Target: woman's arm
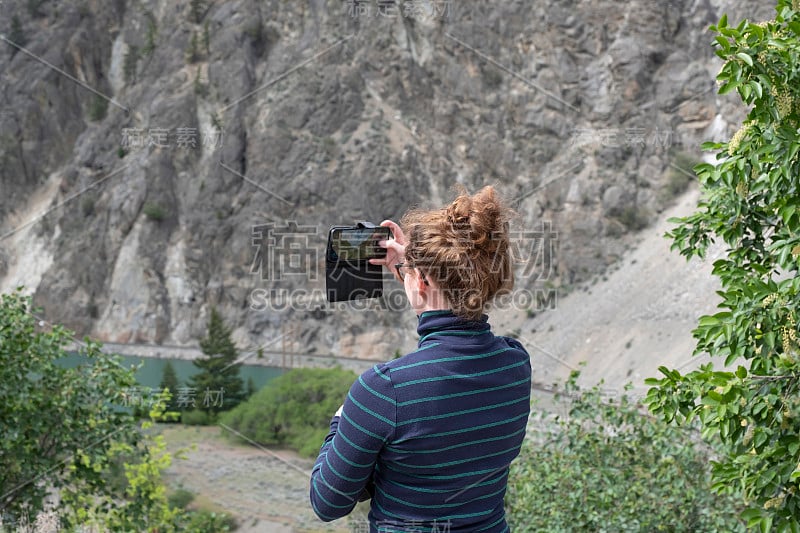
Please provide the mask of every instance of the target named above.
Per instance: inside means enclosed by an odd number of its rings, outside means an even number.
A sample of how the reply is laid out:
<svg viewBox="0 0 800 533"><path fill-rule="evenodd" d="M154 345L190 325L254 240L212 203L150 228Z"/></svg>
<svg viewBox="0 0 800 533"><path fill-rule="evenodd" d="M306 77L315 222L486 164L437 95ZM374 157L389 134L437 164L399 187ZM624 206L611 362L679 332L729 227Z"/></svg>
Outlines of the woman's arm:
<svg viewBox="0 0 800 533"><path fill-rule="evenodd" d="M383 447L393 437L396 424L396 403L390 378L377 366L366 372L353 384L343 405L341 416L335 416L331 422L331 431L322 446L311 476L310 499L312 507L319 518L327 522L349 514L372 478L374 468Z"/></svg>

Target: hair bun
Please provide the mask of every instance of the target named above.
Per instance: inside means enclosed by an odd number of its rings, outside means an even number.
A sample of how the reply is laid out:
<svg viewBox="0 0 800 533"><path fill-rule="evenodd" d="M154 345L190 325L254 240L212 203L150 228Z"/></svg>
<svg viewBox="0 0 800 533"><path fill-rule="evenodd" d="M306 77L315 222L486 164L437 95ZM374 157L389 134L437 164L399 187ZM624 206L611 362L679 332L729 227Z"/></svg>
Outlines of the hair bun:
<svg viewBox="0 0 800 533"><path fill-rule="evenodd" d="M474 195L469 195L463 187L453 202L443 208L432 210L414 209L405 214L401 222L408 239L405 254L407 260L421 266L426 276L439 287L456 315L471 320L478 320L487 304L498 295L507 293L513 286L514 276L509 240L508 223L513 211L507 207L492 186L487 186Z"/></svg>
<svg viewBox="0 0 800 533"><path fill-rule="evenodd" d="M454 226L462 226L470 223L472 200L468 195L462 194L449 206L446 209L447 220Z"/></svg>

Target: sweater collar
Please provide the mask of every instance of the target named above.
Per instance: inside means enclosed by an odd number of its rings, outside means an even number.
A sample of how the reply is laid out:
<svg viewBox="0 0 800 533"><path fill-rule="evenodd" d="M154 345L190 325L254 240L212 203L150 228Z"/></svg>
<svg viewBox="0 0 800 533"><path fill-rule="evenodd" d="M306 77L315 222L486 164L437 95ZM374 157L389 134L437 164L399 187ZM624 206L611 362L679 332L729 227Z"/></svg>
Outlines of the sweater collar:
<svg viewBox="0 0 800 533"><path fill-rule="evenodd" d="M419 341L420 345L428 338L433 336L437 333L455 331L473 332L477 334L490 331L490 326L488 322L488 316L484 314L479 320L468 320L458 317L450 310L438 310L434 311L426 311L418 316L418 322L417 331L420 337Z"/></svg>

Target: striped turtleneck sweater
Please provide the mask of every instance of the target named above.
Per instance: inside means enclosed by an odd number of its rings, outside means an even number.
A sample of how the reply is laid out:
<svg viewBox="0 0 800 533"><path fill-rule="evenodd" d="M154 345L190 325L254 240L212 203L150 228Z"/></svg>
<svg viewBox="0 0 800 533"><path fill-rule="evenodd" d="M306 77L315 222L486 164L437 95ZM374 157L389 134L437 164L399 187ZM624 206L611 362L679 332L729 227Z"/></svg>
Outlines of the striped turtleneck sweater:
<svg viewBox="0 0 800 533"><path fill-rule="evenodd" d="M312 472L310 494L312 507L321 520L330 521L347 515L367 491L372 498L369 519L371 533L416 532L478 532L499 533L508 531L503 504L510 464L520 451L530 410L531 368L529 355L517 340L493 335L486 316L476 321L462 320L449 311L428 311L419 316L417 350L390 362L376 366L359 376L347 395L341 416L334 416Z"/></svg>

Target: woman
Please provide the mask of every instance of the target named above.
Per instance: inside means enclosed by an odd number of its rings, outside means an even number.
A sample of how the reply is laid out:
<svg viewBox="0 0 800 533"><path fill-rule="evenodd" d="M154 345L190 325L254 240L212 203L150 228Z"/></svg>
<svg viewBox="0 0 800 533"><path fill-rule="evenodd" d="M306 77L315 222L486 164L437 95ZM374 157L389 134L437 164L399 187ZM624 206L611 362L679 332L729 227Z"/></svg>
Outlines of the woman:
<svg viewBox="0 0 800 533"><path fill-rule="evenodd" d="M395 238L380 244L388 250L385 260L371 260L390 269L403 285L411 307L418 316L419 345L415 351L363 373L352 386L343 405L336 413L312 473L310 495L313 510L325 522L347 515L359 500L371 497L370 532L508 532L503 505L509 464L519 454L530 409L531 366L528 353L517 340L493 335L483 310L496 295L509 291L514 283L508 232L509 210L503 206L492 187L486 187L472 197L463 193L444 209L411 211L401 219L402 228L388 220L381 224L390 227Z"/></svg>

